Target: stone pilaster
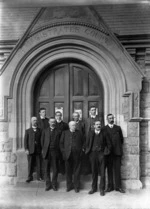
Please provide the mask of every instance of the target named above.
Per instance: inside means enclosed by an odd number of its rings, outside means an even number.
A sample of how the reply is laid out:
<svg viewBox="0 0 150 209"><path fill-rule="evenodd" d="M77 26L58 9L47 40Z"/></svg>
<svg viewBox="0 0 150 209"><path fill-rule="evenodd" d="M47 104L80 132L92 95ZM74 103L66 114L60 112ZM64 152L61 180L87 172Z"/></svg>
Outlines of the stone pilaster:
<svg viewBox="0 0 150 209"><path fill-rule="evenodd" d="M13 143L13 139L8 137L8 123L6 122L0 122L0 169L0 184L5 184L5 183L9 184L13 184L16 177L16 154L12 152Z"/></svg>

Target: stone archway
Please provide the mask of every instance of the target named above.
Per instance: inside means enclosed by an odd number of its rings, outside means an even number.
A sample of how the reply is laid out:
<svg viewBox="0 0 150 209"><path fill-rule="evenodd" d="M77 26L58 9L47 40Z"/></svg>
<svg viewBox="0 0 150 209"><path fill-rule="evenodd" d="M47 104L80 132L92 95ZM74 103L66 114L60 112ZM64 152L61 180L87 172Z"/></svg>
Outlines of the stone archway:
<svg viewBox="0 0 150 209"><path fill-rule="evenodd" d="M139 120L139 92L141 88L141 83L142 75L139 69L128 56L126 52L112 37L97 30L84 25L70 26L60 25L42 29L29 36L22 46L17 52L14 58L3 74L4 82L7 81L7 75L12 76L11 81L6 88L10 95L9 100L12 104L12 108L11 121L9 121L9 126L14 128L12 133L10 130L9 134L13 139L13 151L17 153L17 180L20 181L26 177L27 167L26 157L24 153L23 138L25 129L30 126L30 119L32 112L32 104L33 100L32 95L34 84L40 73L44 70L46 66L67 58L80 60L81 62L85 62L95 73L102 83L104 91L104 118L110 112L114 113L116 117L116 123L121 125L125 138L123 166L122 170L123 174L124 183L127 188L140 188L141 184L139 180ZM135 145L133 150L132 144Z"/></svg>
<svg viewBox="0 0 150 209"><path fill-rule="evenodd" d="M121 114L121 109L119 101L119 96L124 94L125 88L125 82L124 77L122 72L115 69L120 68L115 61L111 59L107 56L107 63L105 58L104 51L102 51L102 54L98 53L95 47L95 52L92 45L92 51L90 44L86 43L86 48L86 49L82 46L77 44L80 42L76 40L76 46L71 47L69 43L66 47L62 49L61 44L57 47L55 51L51 52L48 47L48 45L42 45L40 50L45 52L38 55L30 59L31 64L27 65L22 72L23 72L20 76L19 82L16 82L19 86L16 97L18 98L17 103L18 108L21 104L21 109L17 108L17 113L18 118L17 122L18 126L17 127L17 131L18 135L17 140L18 149L21 150L23 149L23 137L25 129L30 126L30 120L32 112L32 93L34 84L39 75L45 68L45 67L51 63L68 58L75 58L82 61L86 62L94 71L98 77L102 82L104 90L104 119L108 112L112 112L119 117L116 117L119 123L119 118ZM20 172L19 165L18 168L18 178L25 178L27 170L26 156L22 152L18 151L18 163L21 159L22 168L25 170ZM115 82L116 77L118 77L118 83ZM82 40L82 45L85 44ZM111 65L108 61L110 59ZM87 47L89 45L89 49Z"/></svg>

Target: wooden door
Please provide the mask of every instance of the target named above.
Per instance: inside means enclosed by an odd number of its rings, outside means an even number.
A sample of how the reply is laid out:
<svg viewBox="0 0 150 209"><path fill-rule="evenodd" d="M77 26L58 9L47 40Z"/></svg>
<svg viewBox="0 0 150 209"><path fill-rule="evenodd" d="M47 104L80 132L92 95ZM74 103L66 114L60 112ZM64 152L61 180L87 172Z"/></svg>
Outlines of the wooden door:
<svg viewBox="0 0 150 209"><path fill-rule="evenodd" d="M63 113L63 119L67 122L72 119L72 112L77 111L82 114L82 119L85 120L89 115L89 108L94 105L97 109L97 113L102 117L103 113L103 90L102 85L100 81L92 70L82 64L74 63L65 63L57 65L54 67L50 67L45 70L44 74L40 76L40 77L36 83L34 91L34 114L38 115L38 111L40 107L45 107L47 111L47 117L54 116L56 110L61 110Z"/></svg>

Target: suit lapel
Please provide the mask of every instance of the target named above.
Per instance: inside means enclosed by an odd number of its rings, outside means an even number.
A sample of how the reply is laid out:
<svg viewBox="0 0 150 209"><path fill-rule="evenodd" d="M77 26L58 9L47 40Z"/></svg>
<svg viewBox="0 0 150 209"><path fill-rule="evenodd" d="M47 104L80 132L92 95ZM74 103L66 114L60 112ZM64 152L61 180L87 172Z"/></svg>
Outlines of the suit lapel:
<svg viewBox="0 0 150 209"><path fill-rule="evenodd" d="M95 132L93 131L91 132L90 143L90 148L92 146L94 138Z"/></svg>

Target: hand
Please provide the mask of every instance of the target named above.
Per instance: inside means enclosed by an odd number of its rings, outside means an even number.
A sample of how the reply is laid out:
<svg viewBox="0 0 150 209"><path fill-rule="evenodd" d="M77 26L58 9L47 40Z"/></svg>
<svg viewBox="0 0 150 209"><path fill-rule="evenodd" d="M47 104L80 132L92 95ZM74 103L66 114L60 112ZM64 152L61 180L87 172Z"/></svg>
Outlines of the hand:
<svg viewBox="0 0 150 209"><path fill-rule="evenodd" d="M29 150L26 150L25 152L28 156L29 154Z"/></svg>

